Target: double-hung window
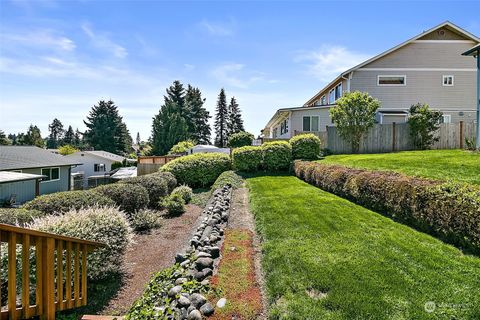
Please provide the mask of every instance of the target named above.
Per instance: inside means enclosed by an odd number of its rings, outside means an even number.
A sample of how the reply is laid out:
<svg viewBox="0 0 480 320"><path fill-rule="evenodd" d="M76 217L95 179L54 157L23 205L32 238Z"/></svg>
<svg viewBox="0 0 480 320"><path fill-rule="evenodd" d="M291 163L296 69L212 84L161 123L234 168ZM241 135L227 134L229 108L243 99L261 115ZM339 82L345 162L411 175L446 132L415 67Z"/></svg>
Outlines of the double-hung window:
<svg viewBox="0 0 480 320"><path fill-rule="evenodd" d="M41 180L43 181L41 182L54 181L59 180L60 178L60 172L58 167L54 168L42 168L41 171L41 175L47 176Z"/></svg>
<svg viewBox="0 0 480 320"><path fill-rule="evenodd" d="M329 104L333 104L335 101L335 89L331 89L329 92Z"/></svg>
<svg viewBox="0 0 480 320"><path fill-rule="evenodd" d="M104 172L106 171L105 164L101 163L99 164L94 164L94 172Z"/></svg>
<svg viewBox="0 0 480 320"><path fill-rule="evenodd" d="M335 101L341 97L342 95L342 83L341 83L335 87Z"/></svg>
<svg viewBox="0 0 480 320"><path fill-rule="evenodd" d="M287 119L286 119L282 121L281 125L280 134L282 135L288 132L288 123Z"/></svg>
<svg viewBox="0 0 480 320"><path fill-rule="evenodd" d="M304 116L303 119L303 131L319 131L319 117L317 116Z"/></svg>

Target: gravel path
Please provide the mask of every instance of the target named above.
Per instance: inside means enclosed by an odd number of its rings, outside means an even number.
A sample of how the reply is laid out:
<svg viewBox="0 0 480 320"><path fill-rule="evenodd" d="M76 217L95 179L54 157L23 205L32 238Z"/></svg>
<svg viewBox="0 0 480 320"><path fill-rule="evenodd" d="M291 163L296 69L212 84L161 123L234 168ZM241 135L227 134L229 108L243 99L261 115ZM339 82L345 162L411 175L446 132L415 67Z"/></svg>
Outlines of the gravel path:
<svg viewBox="0 0 480 320"><path fill-rule="evenodd" d="M138 234L134 236L134 244L130 246L125 256L125 283L122 288L118 293L109 303L101 313L107 315L124 315L133 303L142 293L152 274L172 265L177 252L187 245L190 238L199 221L198 221L203 209L195 205L187 205L187 211L180 216L164 219L162 225L159 229L152 230L150 234Z"/></svg>

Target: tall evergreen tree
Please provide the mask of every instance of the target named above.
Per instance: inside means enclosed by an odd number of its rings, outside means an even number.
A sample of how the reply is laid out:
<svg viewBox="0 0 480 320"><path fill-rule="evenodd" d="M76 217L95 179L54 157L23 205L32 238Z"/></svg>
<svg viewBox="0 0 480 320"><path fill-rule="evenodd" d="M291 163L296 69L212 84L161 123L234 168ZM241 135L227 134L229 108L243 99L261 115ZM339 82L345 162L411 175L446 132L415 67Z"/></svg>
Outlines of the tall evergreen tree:
<svg viewBox="0 0 480 320"><path fill-rule="evenodd" d="M165 104L161 106L159 113L153 118L152 133L151 143L152 145L152 149L151 153L155 155L165 155L171 148L174 145L180 141L186 140L188 136L188 127L185 118L182 117L178 111L178 105L171 100L166 99Z"/></svg>
<svg viewBox="0 0 480 320"><path fill-rule="evenodd" d="M170 102L174 103L177 111L183 116L185 116L185 90L182 83L178 80L175 80L172 85L168 88L166 90L167 94L164 98L165 103Z"/></svg>
<svg viewBox="0 0 480 320"><path fill-rule="evenodd" d="M118 154L129 153L131 148L131 138L121 116L119 114L118 110L113 101L102 101L95 105L92 109L84 122L87 127L87 130L84 135L85 142L89 144L89 146L97 150L102 150Z"/></svg>
<svg viewBox="0 0 480 320"><path fill-rule="evenodd" d="M138 131L137 133L136 140L136 144L139 146L141 143L140 133Z"/></svg>
<svg viewBox="0 0 480 320"><path fill-rule="evenodd" d="M227 143L228 136L227 127L228 111L226 99L225 90L222 88L219 94L217 102L215 120L214 127L215 125L215 135L216 133L215 142L216 147L225 147Z"/></svg>
<svg viewBox="0 0 480 320"><path fill-rule="evenodd" d="M54 149L58 148L61 143L62 139L63 139L64 133L63 125L59 119L55 118L52 122L48 127L50 134L47 140L47 148Z"/></svg>
<svg viewBox="0 0 480 320"><path fill-rule="evenodd" d="M189 118L187 122L189 134L189 138L199 144L210 144L211 129L209 123L208 123L210 116L209 112L203 107L205 100L201 95L199 88L195 88L190 85L188 85L185 98L186 109L188 110Z"/></svg>
<svg viewBox="0 0 480 320"><path fill-rule="evenodd" d="M83 133L80 132L77 127L75 133L73 141L73 145L78 148L82 149L85 147L84 142Z"/></svg>
<svg viewBox="0 0 480 320"><path fill-rule="evenodd" d="M243 131L245 131L244 128L243 122L240 109L235 97L231 97L230 103L228 107L228 135L229 135Z"/></svg>
<svg viewBox="0 0 480 320"><path fill-rule="evenodd" d="M21 134L18 135L22 138L17 140L20 145L28 145L35 146L43 148L45 144L45 143L41 135L40 129L35 125L30 125L28 130L26 134L25 135Z"/></svg>
<svg viewBox="0 0 480 320"><path fill-rule="evenodd" d="M70 125L64 135L63 142L65 144L72 145L74 144L75 134L75 133L71 125Z"/></svg>

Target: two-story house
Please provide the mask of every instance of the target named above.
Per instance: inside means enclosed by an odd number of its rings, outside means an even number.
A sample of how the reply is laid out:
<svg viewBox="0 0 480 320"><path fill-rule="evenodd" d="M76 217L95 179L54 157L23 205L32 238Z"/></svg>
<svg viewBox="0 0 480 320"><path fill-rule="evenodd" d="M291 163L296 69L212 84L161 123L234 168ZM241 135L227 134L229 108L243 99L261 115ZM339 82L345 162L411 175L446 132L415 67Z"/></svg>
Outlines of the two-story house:
<svg viewBox="0 0 480 320"><path fill-rule="evenodd" d="M417 102L430 104L431 108L444 112L443 120L445 123L462 121L475 122L476 98L476 60L460 55L465 51L480 42L480 38L447 21L408 40L342 73L317 93L300 107L278 109L262 131L264 137L279 138L290 138L297 132L312 132L325 131L327 126L333 125L328 111L335 106L335 102L346 92L360 91L367 92L382 103L377 115L377 122L385 124L394 122L398 123L407 122L409 107Z"/></svg>

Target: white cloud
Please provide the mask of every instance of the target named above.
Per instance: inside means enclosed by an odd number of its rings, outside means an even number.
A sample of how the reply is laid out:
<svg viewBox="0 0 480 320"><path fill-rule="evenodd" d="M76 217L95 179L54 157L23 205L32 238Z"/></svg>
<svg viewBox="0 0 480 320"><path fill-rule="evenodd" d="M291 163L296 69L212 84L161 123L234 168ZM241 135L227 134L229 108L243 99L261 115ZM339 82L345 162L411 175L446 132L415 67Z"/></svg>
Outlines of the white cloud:
<svg viewBox="0 0 480 320"><path fill-rule="evenodd" d="M323 81L330 81L339 74L364 61L372 56L366 54L353 52L344 47L338 46L328 46L326 45L315 51L302 51L295 57L294 61L298 63L305 63L308 69L308 73Z"/></svg>
<svg viewBox="0 0 480 320"><path fill-rule="evenodd" d="M94 32L92 28L88 23L84 23L81 27L85 34L89 37L91 41L94 46L100 49L104 49L108 51L116 57L119 58L125 58L128 54L127 49L109 39L108 34L99 34Z"/></svg>
<svg viewBox="0 0 480 320"><path fill-rule="evenodd" d="M51 49L65 51L73 51L76 47L74 41L66 37L58 35L54 31L46 29L40 30L32 30L34 31L16 33L12 32L2 32L0 37L2 45L9 46L20 46L32 48Z"/></svg>
<svg viewBox="0 0 480 320"><path fill-rule="evenodd" d="M235 22L232 18L228 23L212 22L207 20L203 20L200 22L200 26L210 34L216 36L231 36L234 34Z"/></svg>
<svg viewBox="0 0 480 320"><path fill-rule="evenodd" d="M194 70L195 68L195 66L191 64L185 63L184 65L185 71L189 72Z"/></svg>
<svg viewBox="0 0 480 320"><path fill-rule="evenodd" d="M269 79L265 79L265 73L257 71L251 71L246 69L244 64L236 63L229 63L220 65L214 68L211 73L221 84L222 85L228 85L239 88L247 88L256 82L275 83L277 80Z"/></svg>

